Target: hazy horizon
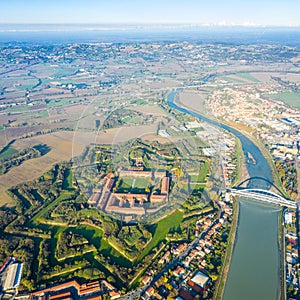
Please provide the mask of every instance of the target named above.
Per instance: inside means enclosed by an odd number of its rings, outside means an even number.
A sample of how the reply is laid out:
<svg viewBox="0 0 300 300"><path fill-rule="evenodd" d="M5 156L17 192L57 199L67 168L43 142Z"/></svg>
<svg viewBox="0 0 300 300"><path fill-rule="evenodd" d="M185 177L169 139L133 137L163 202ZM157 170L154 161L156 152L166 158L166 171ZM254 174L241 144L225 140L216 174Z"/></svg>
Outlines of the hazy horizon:
<svg viewBox="0 0 300 300"><path fill-rule="evenodd" d="M216 0L211 1L187 0L185 2L178 0L167 0L161 1L157 0L147 1L130 0L126 1L119 0L109 1L104 1L88 0L84 1L76 0L66 0L62 1L56 0L49 1L41 0L11 0L0 2L0 8L2 13L1 18L1 24L69 24L73 23L80 24L115 24L119 23L142 24L152 24L163 23L216 25L265 26L300 26L300 22L298 14L300 10L300 2L296 0L243 0L245 1L231 0L226 1Z"/></svg>

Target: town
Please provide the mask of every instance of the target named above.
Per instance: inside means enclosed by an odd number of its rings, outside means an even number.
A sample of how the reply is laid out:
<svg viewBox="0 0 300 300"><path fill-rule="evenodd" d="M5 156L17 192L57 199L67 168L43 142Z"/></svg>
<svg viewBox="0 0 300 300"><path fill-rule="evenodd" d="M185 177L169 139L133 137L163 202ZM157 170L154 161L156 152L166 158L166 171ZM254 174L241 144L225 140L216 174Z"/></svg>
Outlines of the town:
<svg viewBox="0 0 300 300"><path fill-rule="evenodd" d="M174 102L184 108L190 108L217 123L231 126L254 141L263 152L272 168L275 182L286 199L297 200L299 193L299 98L299 48L290 46L255 44L235 45L216 43L178 42L79 43L56 45L2 45L0 56L0 115L0 179L1 206L0 211L0 256L1 298L38 299L45 297L51 299L213 299L222 299L234 245L239 211L237 199L225 191L251 176L245 166L258 164L249 150L245 155L240 140L234 134L198 118L170 107L168 100L170 93L177 93ZM281 277L289 300L299 297L298 211L286 208L280 221L282 230L281 250L284 254Z"/></svg>

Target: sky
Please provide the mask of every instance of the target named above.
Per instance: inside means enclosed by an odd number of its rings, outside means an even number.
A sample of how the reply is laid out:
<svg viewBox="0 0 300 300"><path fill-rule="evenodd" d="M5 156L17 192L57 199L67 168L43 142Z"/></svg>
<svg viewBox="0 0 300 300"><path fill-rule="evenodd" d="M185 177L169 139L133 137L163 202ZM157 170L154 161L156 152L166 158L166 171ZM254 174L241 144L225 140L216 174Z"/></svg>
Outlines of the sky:
<svg viewBox="0 0 300 300"><path fill-rule="evenodd" d="M300 26L300 0L1 0L0 7L1 14L0 23L55 24L67 24L71 23L90 24L96 23L100 24L137 23L164 23L214 25L251 25L274 26Z"/></svg>

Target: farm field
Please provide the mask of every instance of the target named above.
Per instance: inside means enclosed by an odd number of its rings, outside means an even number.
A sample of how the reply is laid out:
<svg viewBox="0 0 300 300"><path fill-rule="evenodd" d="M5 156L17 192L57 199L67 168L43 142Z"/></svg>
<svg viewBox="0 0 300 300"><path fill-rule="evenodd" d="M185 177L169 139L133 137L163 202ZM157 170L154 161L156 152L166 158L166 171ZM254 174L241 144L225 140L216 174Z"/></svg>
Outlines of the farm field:
<svg viewBox="0 0 300 300"><path fill-rule="evenodd" d="M19 151L29 147L40 144L46 144L50 149L49 153L41 157L25 161L24 163L8 171L8 173L1 175L0 186L0 205L8 204L9 205L13 205L11 198L5 192L11 187L27 181L30 181L40 176L52 167L56 163L62 161L67 161L72 158L73 142L72 143L73 133L71 132L57 132L49 134L34 137L23 140L17 140L13 145L15 151ZM74 146L75 154L78 155L83 151L82 145L78 145Z"/></svg>
<svg viewBox="0 0 300 300"><path fill-rule="evenodd" d="M4 148L3 148L1 152L0 153L0 160L3 159L7 159L11 157L13 155L18 153L19 151L12 147L13 146L8 146Z"/></svg>
<svg viewBox="0 0 300 300"><path fill-rule="evenodd" d="M255 77L256 76L251 74L251 73L237 73L234 75L240 78L244 79L249 82L252 82L257 83L261 81L259 80Z"/></svg>
<svg viewBox="0 0 300 300"><path fill-rule="evenodd" d="M275 95L276 98L282 101L288 105L294 107L298 109L300 109L300 93L292 92L284 92L286 93L282 93Z"/></svg>
<svg viewBox="0 0 300 300"><path fill-rule="evenodd" d="M179 92L179 97L178 102L188 107L194 107L195 111L199 111L203 113L205 113L206 112L206 108L205 104L207 96L209 91L202 91L200 92L190 91Z"/></svg>

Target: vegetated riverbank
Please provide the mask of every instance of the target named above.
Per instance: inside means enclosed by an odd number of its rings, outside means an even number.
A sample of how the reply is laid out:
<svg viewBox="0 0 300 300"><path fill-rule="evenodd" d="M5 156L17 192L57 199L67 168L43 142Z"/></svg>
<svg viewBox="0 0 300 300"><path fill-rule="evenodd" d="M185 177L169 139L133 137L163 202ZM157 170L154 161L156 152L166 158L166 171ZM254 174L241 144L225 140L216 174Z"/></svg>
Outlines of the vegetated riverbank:
<svg viewBox="0 0 300 300"><path fill-rule="evenodd" d="M219 279L218 280L217 287L214 294L213 300L222 300L223 295L225 286L226 285L227 277L229 270L232 255L235 243L236 238L236 234L239 216L239 206L237 201L234 201L233 205L233 209L234 211L232 221L232 225L228 239L228 242L226 252L222 263L222 267Z"/></svg>
<svg viewBox="0 0 300 300"><path fill-rule="evenodd" d="M237 171L237 175L235 180L232 184L232 186L234 186L243 180L249 178L249 174L246 165L246 160L242 147L241 141L237 138L236 139L236 147Z"/></svg>
<svg viewBox="0 0 300 300"><path fill-rule="evenodd" d="M236 234L236 239L232 253L232 257L222 299L229 300L244 299L242 300L264 299L273 300L278 298L280 294L280 255L278 241L278 220L280 213L280 209L275 206L263 204L251 198L243 198L239 197L239 217Z"/></svg>
<svg viewBox="0 0 300 300"><path fill-rule="evenodd" d="M285 255L285 250L286 252L285 245L285 235L284 231L285 229L283 223L283 212L284 210L282 209L278 217L278 245L280 253L280 289L280 293L278 299L282 300L286 300L286 274Z"/></svg>

